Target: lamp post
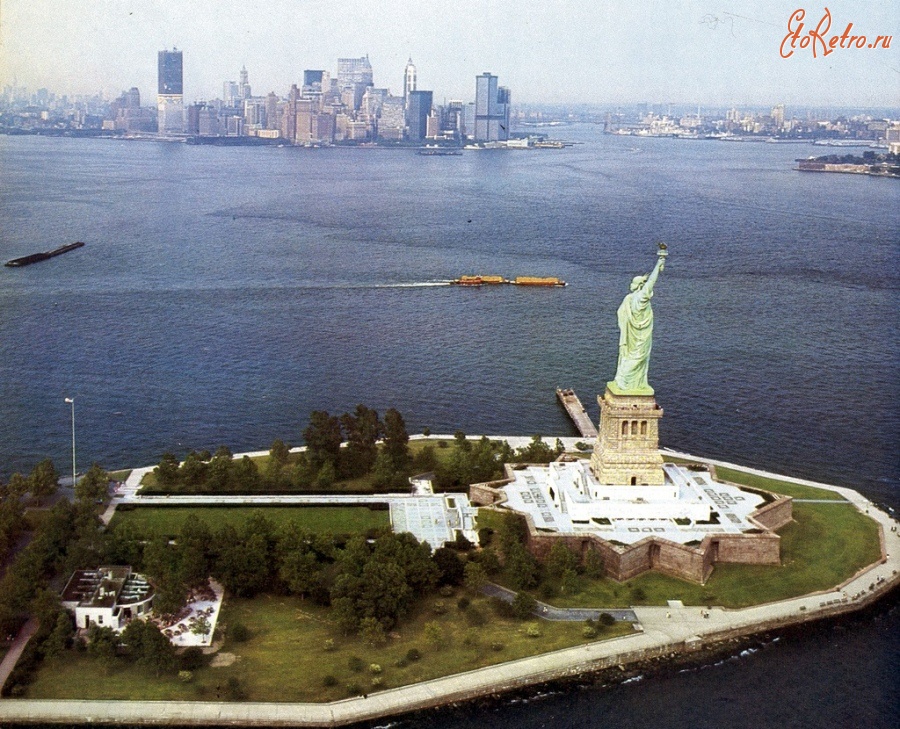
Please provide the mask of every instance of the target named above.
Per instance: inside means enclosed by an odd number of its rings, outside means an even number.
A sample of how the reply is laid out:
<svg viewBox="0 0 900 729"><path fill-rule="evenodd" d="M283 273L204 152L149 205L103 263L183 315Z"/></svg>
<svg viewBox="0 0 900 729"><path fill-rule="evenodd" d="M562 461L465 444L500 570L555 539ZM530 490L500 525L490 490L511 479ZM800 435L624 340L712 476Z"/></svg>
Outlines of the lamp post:
<svg viewBox="0 0 900 729"><path fill-rule="evenodd" d="M75 439L75 403L74 398L69 398L65 398L65 402L71 405L72 440L72 472L73 480L72 487L74 491L76 481L76 462Z"/></svg>

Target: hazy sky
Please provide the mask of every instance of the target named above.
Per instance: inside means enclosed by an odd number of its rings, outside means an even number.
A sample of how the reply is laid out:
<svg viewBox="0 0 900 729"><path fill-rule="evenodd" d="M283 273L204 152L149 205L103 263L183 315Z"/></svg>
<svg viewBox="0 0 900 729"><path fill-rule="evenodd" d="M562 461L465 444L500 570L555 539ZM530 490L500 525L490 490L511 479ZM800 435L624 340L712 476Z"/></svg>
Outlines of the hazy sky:
<svg viewBox="0 0 900 729"><path fill-rule="evenodd" d="M376 86L402 91L402 69L410 56L418 68L419 88L434 90L436 101L474 98L474 76L488 70L513 91L513 102L627 103L644 101L681 103L900 107L900 2L896 0L826 0L818 5L795 0L471 0L445 3L395 0L0 0L0 85L12 83L64 93L118 92L137 85L146 104L155 98L157 51L175 46L184 52L185 100L220 98L224 80L236 80L241 66L246 64L254 94L286 93L291 84L301 82L303 68L336 70L336 58L370 55ZM838 49L826 57L813 58L810 48L797 50L791 59L780 58L779 49L793 11L805 8L807 28L819 24L826 3L832 14L831 34L841 34L848 23L871 40L880 35L894 35L890 49Z"/></svg>

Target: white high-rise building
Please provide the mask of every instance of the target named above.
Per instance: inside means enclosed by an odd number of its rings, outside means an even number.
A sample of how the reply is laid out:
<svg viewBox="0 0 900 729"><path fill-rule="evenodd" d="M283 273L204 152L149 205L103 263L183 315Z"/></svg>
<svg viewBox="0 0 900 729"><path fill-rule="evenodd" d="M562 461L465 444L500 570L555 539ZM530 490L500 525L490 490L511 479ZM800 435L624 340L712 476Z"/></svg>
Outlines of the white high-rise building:
<svg viewBox="0 0 900 729"><path fill-rule="evenodd" d="M411 58L410 57L404 71L404 77L403 94L404 106L408 105L408 98L410 92L417 90L417 82L416 67L414 66Z"/></svg>

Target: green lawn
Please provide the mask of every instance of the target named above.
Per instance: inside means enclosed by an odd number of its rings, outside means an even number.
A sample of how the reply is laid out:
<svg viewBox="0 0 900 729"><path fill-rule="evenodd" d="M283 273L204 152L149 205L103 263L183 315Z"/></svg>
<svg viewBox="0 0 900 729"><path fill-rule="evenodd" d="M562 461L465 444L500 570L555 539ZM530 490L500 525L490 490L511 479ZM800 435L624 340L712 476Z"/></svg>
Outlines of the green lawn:
<svg viewBox="0 0 900 729"><path fill-rule="evenodd" d="M704 586L654 572L648 572L622 583L606 579L596 580L581 579L583 590L577 595L560 596L550 600L553 604L569 607L621 607L635 604L664 605L666 600L677 599L693 605L715 604L735 608L789 598L833 587L881 557L877 523L846 502L830 504L794 503L794 521L781 529L782 566L768 566L725 564L716 565L712 576ZM638 589L645 594L643 601L635 596Z"/></svg>
<svg viewBox="0 0 900 729"><path fill-rule="evenodd" d="M119 661L108 675L89 655L70 652L46 662L26 694L27 698L56 699L73 698L212 700L222 695L228 678L238 678L248 700L297 702L337 700L348 696L350 685L367 694L379 689L372 681L380 678L380 688L394 687L588 642L582 635L583 623L521 622L497 617L482 596L472 601L488 620L482 628L471 628L457 606L455 597L427 599L417 612L401 624L385 648L369 648L355 638L344 636L329 623L326 610L295 598L264 596L252 600L226 599L222 620L225 624L239 622L250 630L250 640L240 643L227 639L221 652L237 656L232 666L198 669L191 683L184 684L175 677L157 679L143 670ZM438 645L424 639L425 623L435 621L444 633ZM631 625L619 623L602 631L598 640L632 632ZM412 647L423 655L420 660L397 665ZM445 601L449 611L442 615L435 614L431 607L437 599ZM360 673L350 669L349 659L355 656L366 666ZM526 629L533 624L541 633L540 637L526 636ZM324 676L334 676L335 686L323 686ZM334 651L325 650L325 640L331 638L335 644ZM373 662L383 669L377 675L368 669ZM495 651L493 643L503 646Z"/></svg>
<svg viewBox="0 0 900 729"><path fill-rule="evenodd" d="M389 511L347 506L347 507L138 507L131 510L117 509L111 527L123 521L133 525L138 532L147 536L156 535L177 536L186 520L201 518L213 529L229 524L238 527L257 511L279 525L290 521L311 532L342 534L365 533L373 529L388 529L390 525Z"/></svg>

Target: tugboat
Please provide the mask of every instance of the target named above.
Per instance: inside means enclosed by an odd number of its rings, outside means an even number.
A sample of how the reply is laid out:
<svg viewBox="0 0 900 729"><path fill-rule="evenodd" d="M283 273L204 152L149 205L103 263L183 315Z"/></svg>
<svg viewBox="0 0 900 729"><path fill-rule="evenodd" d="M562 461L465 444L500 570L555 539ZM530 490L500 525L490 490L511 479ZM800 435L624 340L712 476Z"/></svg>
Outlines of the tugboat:
<svg viewBox="0 0 900 729"><path fill-rule="evenodd" d="M65 245L53 250L32 254L18 258L13 259L5 263L5 267L20 267L25 266L51 258L68 252L84 246L84 242L79 241Z"/></svg>

